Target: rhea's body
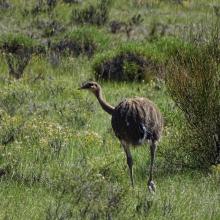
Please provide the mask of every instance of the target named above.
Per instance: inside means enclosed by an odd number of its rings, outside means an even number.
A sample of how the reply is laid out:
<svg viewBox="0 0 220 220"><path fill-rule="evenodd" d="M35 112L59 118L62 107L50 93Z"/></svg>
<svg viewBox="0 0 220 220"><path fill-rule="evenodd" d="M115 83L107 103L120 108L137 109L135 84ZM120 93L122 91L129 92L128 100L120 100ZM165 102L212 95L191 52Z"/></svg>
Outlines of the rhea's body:
<svg viewBox="0 0 220 220"><path fill-rule="evenodd" d="M127 99L121 102L116 106L114 111L112 115L112 121L111 119L112 126L116 136L122 141L134 146L141 145L147 140L158 141L160 137L162 130L163 126L163 122L162 117L160 113L152 102L145 98L137 97L133 98Z"/></svg>

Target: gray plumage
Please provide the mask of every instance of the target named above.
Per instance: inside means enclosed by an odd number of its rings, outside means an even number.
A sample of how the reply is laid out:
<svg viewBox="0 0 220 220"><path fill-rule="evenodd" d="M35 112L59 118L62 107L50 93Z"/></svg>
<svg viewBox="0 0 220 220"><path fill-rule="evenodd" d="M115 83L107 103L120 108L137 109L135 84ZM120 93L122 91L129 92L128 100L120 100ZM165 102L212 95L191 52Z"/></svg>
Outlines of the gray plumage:
<svg viewBox="0 0 220 220"><path fill-rule="evenodd" d="M151 101L145 98L141 98L137 97L132 99L127 99L121 102L115 109L112 115L112 126L116 136L121 140L125 142L134 146L143 144L145 140L158 141L160 137L162 130L163 125L162 124L162 118L160 113L155 106Z"/></svg>
<svg viewBox="0 0 220 220"><path fill-rule="evenodd" d="M148 182L148 187L150 191L155 191L155 185L153 181L153 169L155 157L156 149L157 146L156 143L160 138L163 128L163 119L160 112L157 108L154 103L146 98L139 97L131 98L125 100L121 102L115 107L111 106L104 100L102 96L101 87L98 83L90 81L83 84L79 89L86 89L92 92L97 98L102 108L108 113L112 116L112 127L116 136L120 141L123 147L126 154L132 186L134 186L132 166L133 166L133 161L132 156L130 152L130 146L136 146L141 145L148 141L150 142L151 161L150 168L150 172Z"/></svg>

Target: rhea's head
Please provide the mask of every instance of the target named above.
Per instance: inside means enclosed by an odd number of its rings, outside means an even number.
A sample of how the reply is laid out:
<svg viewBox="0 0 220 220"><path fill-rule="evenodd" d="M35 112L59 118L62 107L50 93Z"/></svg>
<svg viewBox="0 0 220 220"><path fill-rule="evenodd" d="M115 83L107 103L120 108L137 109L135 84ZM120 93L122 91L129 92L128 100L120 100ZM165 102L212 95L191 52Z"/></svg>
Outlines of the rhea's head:
<svg viewBox="0 0 220 220"><path fill-rule="evenodd" d="M87 90L91 92L96 95L98 95L101 89L100 85L97 83L93 81L88 81L84 83L80 86L79 90L80 89L82 89Z"/></svg>

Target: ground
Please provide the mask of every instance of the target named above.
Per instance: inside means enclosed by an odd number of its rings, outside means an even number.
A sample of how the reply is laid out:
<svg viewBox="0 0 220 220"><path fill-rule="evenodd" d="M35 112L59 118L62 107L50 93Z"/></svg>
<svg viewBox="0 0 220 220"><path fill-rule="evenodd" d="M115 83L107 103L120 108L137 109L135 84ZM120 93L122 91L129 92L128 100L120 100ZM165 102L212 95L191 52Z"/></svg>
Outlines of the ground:
<svg viewBox="0 0 220 220"><path fill-rule="evenodd" d="M102 110L94 96L85 91L78 90L79 85L86 80L94 77L92 67L93 57L89 58L83 55L78 57L62 56L58 64L53 66L50 56L33 56L21 79L16 80L9 76L4 54L1 54L0 65L0 171L0 197L0 219L184 219L215 220L220 219L220 182L218 168L214 167L204 170L188 167L181 167L181 163L175 164L170 158L177 153L181 127L185 125L183 114L175 105L168 93L163 79L153 80L149 82L111 82L100 81L105 99L114 106L126 97L142 96L151 99L160 109L165 119L165 126L162 139L159 144L157 154L154 180L157 186L156 194L150 194L147 189L147 181L149 165L149 145L132 149L132 154L134 158L134 172L135 188L131 187L125 156L119 142L113 133L110 121L110 116ZM190 38L192 29L195 36L203 28L209 26L216 15L213 6L220 7L218 1L184 1L180 4L175 1L145 1L114 1L110 11L110 21L115 20L126 22L134 15L140 14L144 21L139 25L133 27L130 38L122 31L116 34L110 33L108 23L97 29L109 36L110 40L109 48L119 46L122 42L131 41L152 40L150 34L155 24L160 22L156 34L161 38L160 25L167 25L166 35L181 35L185 38ZM55 8L51 12L45 11L35 15L30 13L36 2L32 1L10 0L8 9L2 9L0 0L0 24L1 34L20 32L34 36L43 44L47 41L48 37L44 37L42 29L36 26L41 22L46 22L54 19L59 21L68 30L77 29L77 25L70 22L72 9L97 1L89 1L82 4L67 4L60 0ZM179 161L188 160L180 155Z"/></svg>

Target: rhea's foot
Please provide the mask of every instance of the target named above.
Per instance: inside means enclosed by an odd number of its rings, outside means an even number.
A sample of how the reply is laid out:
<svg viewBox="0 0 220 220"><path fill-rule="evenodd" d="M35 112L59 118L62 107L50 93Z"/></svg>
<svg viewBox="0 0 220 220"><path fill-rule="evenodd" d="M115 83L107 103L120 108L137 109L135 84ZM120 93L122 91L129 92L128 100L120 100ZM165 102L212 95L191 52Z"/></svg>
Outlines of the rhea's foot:
<svg viewBox="0 0 220 220"><path fill-rule="evenodd" d="M148 188L150 192L151 193L155 193L156 189L156 187L155 183L151 180L151 182L149 179L148 184Z"/></svg>

